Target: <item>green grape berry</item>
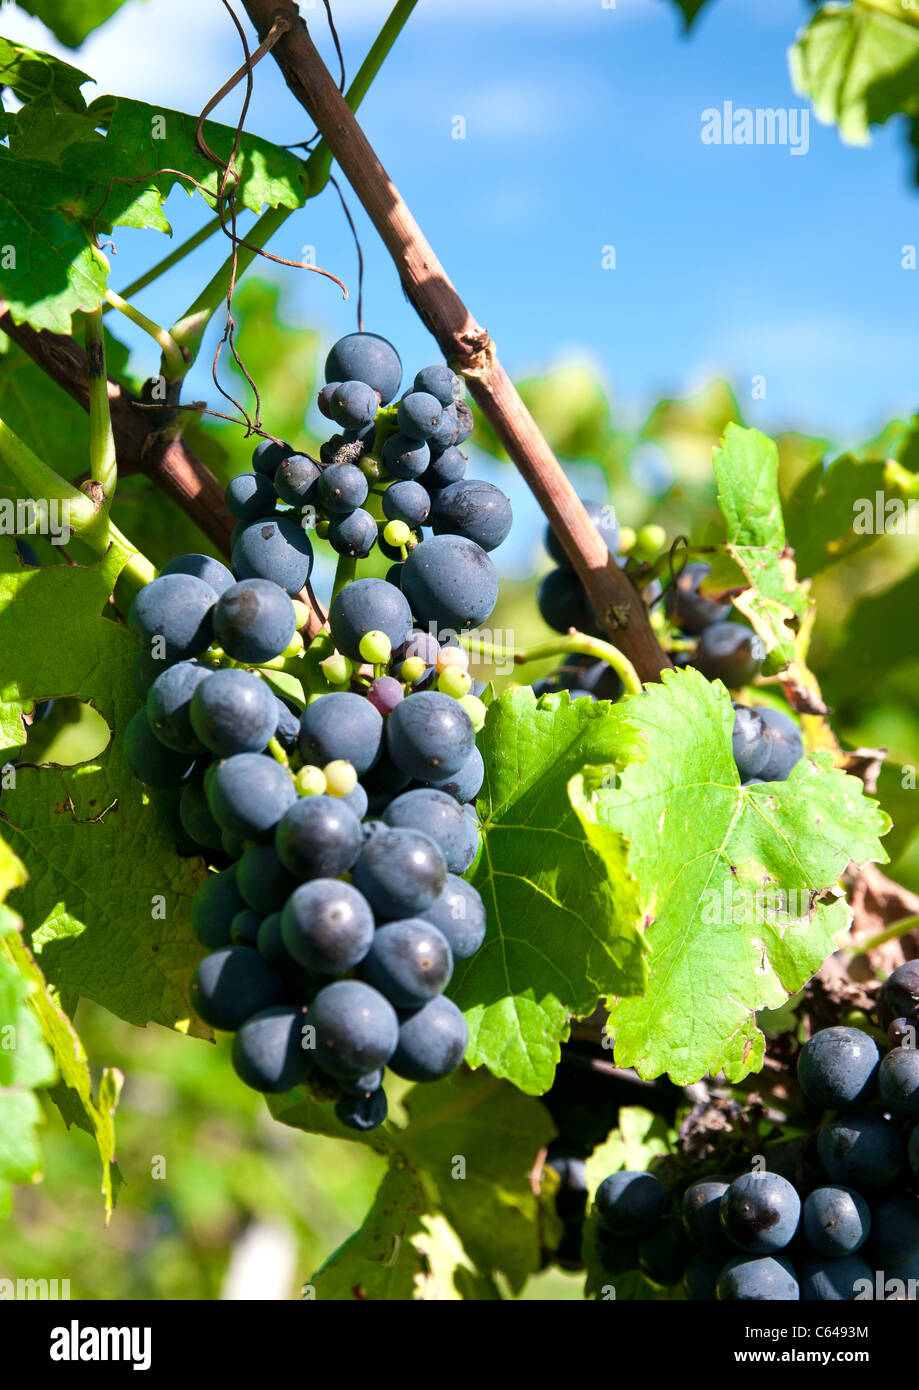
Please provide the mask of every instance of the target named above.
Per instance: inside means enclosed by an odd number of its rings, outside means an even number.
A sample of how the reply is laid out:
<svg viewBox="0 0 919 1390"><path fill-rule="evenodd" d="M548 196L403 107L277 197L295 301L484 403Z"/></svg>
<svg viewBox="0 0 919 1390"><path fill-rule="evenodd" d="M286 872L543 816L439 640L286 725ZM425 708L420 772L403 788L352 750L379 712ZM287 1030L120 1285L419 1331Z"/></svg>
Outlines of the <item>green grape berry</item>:
<svg viewBox="0 0 919 1390"><path fill-rule="evenodd" d="M309 620L311 611L309 607L300 600L292 600L295 616L296 626L298 630L305 626Z"/></svg>
<svg viewBox="0 0 919 1390"><path fill-rule="evenodd" d="M411 529L404 521L394 520L387 523L383 531L384 540L391 546L407 546L412 534Z"/></svg>
<svg viewBox="0 0 919 1390"><path fill-rule="evenodd" d="M401 665L399 672L399 679L412 685L423 677L427 669L425 661L420 657L412 657L406 659Z"/></svg>
<svg viewBox="0 0 919 1390"><path fill-rule="evenodd" d="M305 645L304 640L299 631L295 631L294 635L290 643L281 655L285 659L293 658L302 654Z"/></svg>
<svg viewBox="0 0 919 1390"><path fill-rule="evenodd" d="M329 684L340 686L346 685L350 682L354 668L353 663L347 657L340 653L335 653L319 663L320 668Z"/></svg>
<svg viewBox="0 0 919 1390"><path fill-rule="evenodd" d="M388 662L392 653L392 644L385 632L378 630L370 630L361 637L358 648L361 657L366 661L375 665Z"/></svg>
<svg viewBox="0 0 919 1390"><path fill-rule="evenodd" d="M449 666L440 673L437 680L437 688L440 692L457 699L461 699L471 691L472 679L468 672L457 666Z"/></svg>
<svg viewBox="0 0 919 1390"><path fill-rule="evenodd" d="M667 538L665 529L657 524L647 524L639 529L636 535L634 549L637 554L649 559L653 558L665 548Z"/></svg>
<svg viewBox="0 0 919 1390"><path fill-rule="evenodd" d="M484 726L487 710L485 704L477 697L471 694L466 694L460 698L459 702L471 719L474 729L477 733Z"/></svg>
<svg viewBox="0 0 919 1390"><path fill-rule="evenodd" d="M637 538L635 530L630 527L624 526L620 528L619 541L619 550L620 554L627 554L631 552L635 546Z"/></svg>
<svg viewBox="0 0 919 1390"><path fill-rule="evenodd" d="M325 789L328 795L339 797L344 797L350 794L355 789L358 779L355 768L348 760L338 759L332 761L325 766L322 772L325 782Z"/></svg>
<svg viewBox="0 0 919 1390"><path fill-rule="evenodd" d="M306 796L321 795L328 791L324 771L314 766L304 766L294 775L295 786L299 796Z"/></svg>

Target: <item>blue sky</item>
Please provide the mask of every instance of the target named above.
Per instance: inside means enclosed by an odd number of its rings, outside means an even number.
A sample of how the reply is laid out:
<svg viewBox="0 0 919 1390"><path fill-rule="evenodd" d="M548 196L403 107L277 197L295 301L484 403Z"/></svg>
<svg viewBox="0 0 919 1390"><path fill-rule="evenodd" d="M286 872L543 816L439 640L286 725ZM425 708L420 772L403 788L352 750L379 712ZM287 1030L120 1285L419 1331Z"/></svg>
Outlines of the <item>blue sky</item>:
<svg viewBox="0 0 919 1390"><path fill-rule="evenodd" d="M809 153L795 157L784 147L703 145L700 113L729 99L738 107L803 107L788 74L787 47L811 10L802 0L713 0L688 39L671 0L620 0L612 10L593 0L422 0L361 112L371 140L476 317L488 326L512 375L544 370L560 360L589 360L605 380L621 421L636 421L661 395L683 394L717 373L734 381L749 421L767 430L794 427L824 433L841 445L867 438L888 419L916 409L914 332L919 274L900 269L900 247L919 242L919 202L901 129L877 131L870 147L852 148L811 117ZM75 55L56 49L99 79L99 88L197 111L240 61L236 36L218 0L129 0L117 17ZM359 209L355 208L365 253L365 325L394 339L411 370L436 356L431 340L402 296L395 270ZM289 221L270 249L294 257L305 243L315 245L319 262L355 284L355 254L333 190ZM354 310L326 280L288 270L290 317L318 329L329 342L354 326ZM269 58L259 67L249 125L260 133L286 143L310 132ZM161 289L151 289L137 301L162 323L177 317L223 250L216 237ZM352 75L389 5L373 0L332 0ZM168 248L157 234L119 234L114 284L120 287ZM0 32L55 49L41 24L4 5ZM177 192L167 206L178 238L200 225L202 205ZM329 53L322 4L301 6ZM210 394L207 367L189 383L196 396ZM766 399L751 400L751 379L765 376ZM601 268L603 246L616 247L616 270ZM452 139L452 119L465 116L466 140ZM217 113L234 121L238 92ZM130 338L152 360L147 342Z"/></svg>

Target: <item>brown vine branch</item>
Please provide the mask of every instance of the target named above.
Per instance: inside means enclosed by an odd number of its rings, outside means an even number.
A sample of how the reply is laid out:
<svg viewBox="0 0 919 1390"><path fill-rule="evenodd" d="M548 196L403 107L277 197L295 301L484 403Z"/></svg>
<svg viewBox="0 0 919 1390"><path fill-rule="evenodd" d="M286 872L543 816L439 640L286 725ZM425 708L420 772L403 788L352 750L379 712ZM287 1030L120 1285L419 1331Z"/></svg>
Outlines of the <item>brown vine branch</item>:
<svg viewBox="0 0 919 1390"><path fill-rule="evenodd" d="M316 49L295 4L287 0L244 0L245 8L261 40L282 17L288 21L288 30L271 50L289 87L314 122L378 231L399 270L405 292L452 366L465 376L473 396L536 497L580 577L607 633L628 657L643 680L654 680L671 665L650 625L642 599L609 553L570 483L500 362L487 331L473 319L343 98Z"/></svg>

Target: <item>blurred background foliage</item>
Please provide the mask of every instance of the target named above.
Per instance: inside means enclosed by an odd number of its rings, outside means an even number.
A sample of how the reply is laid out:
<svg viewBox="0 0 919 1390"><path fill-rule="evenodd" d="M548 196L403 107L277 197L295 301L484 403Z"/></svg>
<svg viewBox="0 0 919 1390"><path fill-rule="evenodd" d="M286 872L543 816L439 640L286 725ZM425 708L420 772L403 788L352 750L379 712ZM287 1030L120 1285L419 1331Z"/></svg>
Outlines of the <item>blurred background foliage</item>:
<svg viewBox="0 0 919 1390"><path fill-rule="evenodd" d="M85 1135L67 1136L57 1111L47 1103L44 1182L14 1191L11 1218L0 1225L0 1269L26 1277L70 1278L73 1297L213 1299L237 1290L240 1268L249 1282L263 1272L262 1294L245 1284L247 1296L290 1297L361 1222L378 1186L382 1161L363 1147L303 1134L272 1122L262 1101L235 1081L224 1040L215 1047L155 1028L136 1030L83 1000L75 1019L94 1068L119 1066L127 1078L117 1120L118 1161L125 1180L111 1226L104 1230L95 1151ZM799 434L791 421L778 439L789 538L810 581L818 615L809 657L846 746L887 746L878 795L895 822L888 842L892 875L919 892L919 830L911 770L919 760L919 626L919 580L915 534L857 537L852 532L852 500L890 484L892 459L899 493L909 496L919 467L919 436L912 421L893 421L882 435L836 464L831 440ZM613 502L624 525L661 524L669 538L718 539L711 453L729 422L745 423L731 383L716 379L692 397L659 401L636 427L621 424L607 385L587 367L570 364L519 383L524 398L584 497ZM253 277L243 283L233 306L245 360L261 391L263 421L272 432L314 453L326 432L313 404L323 352L317 332L293 321L278 283ZM498 555L504 591L491 625L518 648L548 636L534 605L535 584L550 565L542 546L543 518L486 424L478 419L469 472L491 478L512 495L516 530ZM0 414L30 445L74 480L82 477L88 442L86 416L9 342L0 343ZM144 476L125 477L113 511L118 524L156 564L181 551L211 549L194 527ZM109 737L100 715L75 701L57 700L49 716L30 730L28 759L71 764L96 756ZM193 418L186 432L191 445L223 481L248 467L252 444L241 427L205 415ZM530 1282L526 1298L580 1298L579 1279L554 1270ZM113 337L109 344L109 370L138 385L125 348ZM315 589L328 599L333 564L319 541ZM43 564L67 562L61 552L39 538L33 542ZM221 378L239 396L244 384L224 368ZM521 674L489 671L500 687ZM385 560L368 561L368 572L385 573ZM85 558L76 543L67 552L77 562ZM527 667L528 680L546 668Z"/></svg>

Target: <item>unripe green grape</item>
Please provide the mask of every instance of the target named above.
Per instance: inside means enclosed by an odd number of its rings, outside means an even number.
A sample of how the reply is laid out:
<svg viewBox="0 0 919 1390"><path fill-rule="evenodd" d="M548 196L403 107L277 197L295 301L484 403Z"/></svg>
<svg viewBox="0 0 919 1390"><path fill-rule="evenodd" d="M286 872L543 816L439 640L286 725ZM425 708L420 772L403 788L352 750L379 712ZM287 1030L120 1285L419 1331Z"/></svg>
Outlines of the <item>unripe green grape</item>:
<svg viewBox="0 0 919 1390"><path fill-rule="evenodd" d="M479 698L471 694L466 694L459 701L460 705L465 709L471 720L474 728L477 733L484 725L488 708Z"/></svg>
<svg viewBox="0 0 919 1390"><path fill-rule="evenodd" d="M313 766L304 766L295 775L294 781L298 795L302 796L323 795L327 789L325 776L322 770Z"/></svg>
<svg viewBox="0 0 919 1390"><path fill-rule="evenodd" d="M364 634L360 640L358 649L361 656L364 660L375 665L388 662L392 653L392 644L385 632L378 630L371 630Z"/></svg>
<svg viewBox="0 0 919 1390"><path fill-rule="evenodd" d="M630 527L623 526L620 530L619 539L619 554L628 554L634 547L636 543L637 537L635 530Z"/></svg>
<svg viewBox="0 0 919 1390"><path fill-rule="evenodd" d="M468 672L462 670L456 666L450 666L439 674L437 681L437 688L440 692L457 699L461 699L471 691L472 679Z"/></svg>
<svg viewBox="0 0 919 1390"><path fill-rule="evenodd" d="M647 524L638 530L635 540L634 549L649 558L655 556L665 548L667 538L665 529L657 524Z"/></svg>
<svg viewBox="0 0 919 1390"><path fill-rule="evenodd" d="M340 653L335 653L319 663L319 667L328 682L333 685L347 685L351 679L354 667L350 659Z"/></svg>
<svg viewBox="0 0 919 1390"><path fill-rule="evenodd" d="M299 631L295 631L293 638L288 646L281 655L285 659L296 657L302 653L305 645L304 640Z"/></svg>
<svg viewBox="0 0 919 1390"><path fill-rule="evenodd" d="M371 455L364 455L359 462L358 467L371 484L378 482L382 475L382 470L379 461Z"/></svg>
<svg viewBox="0 0 919 1390"><path fill-rule="evenodd" d="M327 518L321 518L317 520L315 529L317 537L321 539L327 539L330 524Z"/></svg>
<svg viewBox="0 0 919 1390"><path fill-rule="evenodd" d="M308 606L299 600L292 600L295 616L296 626L298 630L306 625L309 620L311 611Z"/></svg>
<svg viewBox="0 0 919 1390"><path fill-rule="evenodd" d="M330 762L323 769L323 774L325 781L325 789L328 795L339 797L344 797L350 794L355 789L358 779L355 768L348 760L338 759Z"/></svg>
<svg viewBox="0 0 919 1390"><path fill-rule="evenodd" d="M389 544L395 546L403 546L407 545L412 535L410 527L404 522L400 520L394 520L387 523L383 532L384 540Z"/></svg>
<svg viewBox="0 0 919 1390"><path fill-rule="evenodd" d="M399 672L399 678L408 683L413 684L422 678L428 668L424 660L420 657L412 657L406 659L401 665Z"/></svg>

